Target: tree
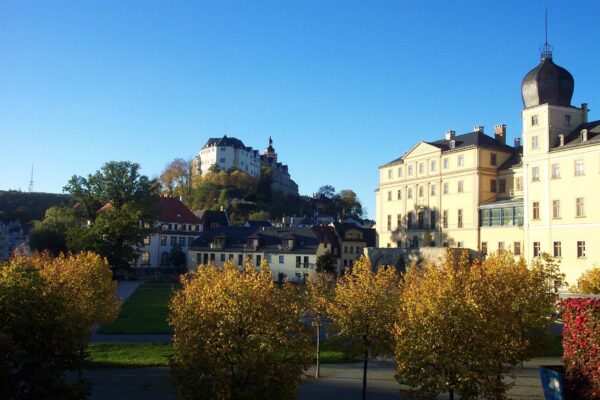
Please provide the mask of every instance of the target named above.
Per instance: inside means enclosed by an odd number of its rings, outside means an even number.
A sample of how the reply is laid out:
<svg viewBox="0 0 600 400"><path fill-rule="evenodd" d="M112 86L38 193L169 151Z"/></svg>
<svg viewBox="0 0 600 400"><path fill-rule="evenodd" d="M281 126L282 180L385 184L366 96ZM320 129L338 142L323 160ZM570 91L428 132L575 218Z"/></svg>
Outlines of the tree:
<svg viewBox="0 0 600 400"><path fill-rule="evenodd" d="M86 397L90 386L81 377L81 367L87 356L85 352L93 324L110 322L116 315L119 306L115 296L116 283L111 279L111 273L105 261L92 253L53 258L46 254L27 256L17 254L6 264L0 266L0 398L15 399L78 399ZM80 371L79 377L67 381L64 376L66 371Z"/></svg>
<svg viewBox="0 0 600 400"><path fill-rule="evenodd" d="M338 213L343 217L349 217L362 218L363 214L363 209L362 205L355 192L348 189L346 189L341 191L333 197L334 200L338 209Z"/></svg>
<svg viewBox="0 0 600 400"><path fill-rule="evenodd" d="M333 199L333 198L335 194L335 189L333 186L329 185L324 185L319 188L318 193L319 194L323 197L329 199Z"/></svg>
<svg viewBox="0 0 600 400"><path fill-rule="evenodd" d="M600 295L600 267L596 266L583 273L577 281L577 286L572 288L571 287L571 291L583 294L587 294Z"/></svg>
<svg viewBox="0 0 600 400"><path fill-rule="evenodd" d="M319 379L320 371L320 353L321 329L324 319L329 315L328 310L333 299L333 292L330 283L330 277L322 273L317 273L314 279L311 279L307 282L305 300L305 307L309 317L312 319L312 323L316 330L316 368L315 377Z"/></svg>
<svg viewBox="0 0 600 400"><path fill-rule="evenodd" d="M310 339L307 329L301 321L301 308L298 290L290 286L277 287L272 280L271 272L265 262L258 270L248 259L245 268L241 273L230 260L220 269L211 264L199 266L197 271L182 277L183 288L171 300L169 321L174 330L174 354L171 364L173 379L181 399L293 399L303 371L310 364Z"/></svg>
<svg viewBox="0 0 600 400"><path fill-rule="evenodd" d="M551 260L537 262L529 269L522 259L517 262L511 252L502 252L492 255L483 263L470 261L465 250L457 262L450 250L443 265L431 264L409 269L405 276L395 329L397 372L398 383L414 388L410 391L429 398L448 391L452 400L456 392L463 398L475 398L481 395L485 398L502 399L508 386L501 378L522 361L531 355L532 344L548 329L557 296L556 284L561 284L562 277Z"/></svg>
<svg viewBox="0 0 600 400"><path fill-rule="evenodd" d="M327 252L319 256L316 261L316 271L319 273L331 274L334 278L337 273L337 259L329 250Z"/></svg>
<svg viewBox="0 0 600 400"><path fill-rule="evenodd" d="M183 251L181 247L182 246L176 245L171 248L169 257L170 261L174 266L178 268L184 266L186 261L186 255Z"/></svg>
<svg viewBox="0 0 600 400"><path fill-rule="evenodd" d="M165 167L159 178L163 190L170 195L181 196L190 194L191 184L191 162L185 160L181 158L176 158L168 164Z"/></svg>
<svg viewBox="0 0 600 400"><path fill-rule="evenodd" d="M363 256L355 262L352 272L346 270L346 274L338 279L333 303L330 310L334 328L342 338L346 338L355 342L361 349L363 356L363 378L362 399L366 399L366 392L368 360L381 354L388 354L392 352L393 342L391 333L396 314L397 302L399 293L398 278L394 268L380 266L375 273L372 272L370 260Z"/></svg>
<svg viewBox="0 0 600 400"><path fill-rule="evenodd" d="M29 241L30 249L38 251L49 251L52 255L57 256L58 254L67 252L68 248L68 232L77 225L78 219L71 207L64 206L60 207L54 206L47 209L43 221L34 221L34 228L30 236Z"/></svg>
<svg viewBox="0 0 600 400"><path fill-rule="evenodd" d="M74 234L70 249L76 251L92 250L108 259L111 266L118 268L127 268L138 257L138 248L142 245L144 237L152 233L156 218L154 207L158 201L158 183L139 173L140 168L139 164L128 162L107 162L100 170L86 178L74 176L64 188L82 205L85 215L89 221L89 226L81 224Z"/></svg>

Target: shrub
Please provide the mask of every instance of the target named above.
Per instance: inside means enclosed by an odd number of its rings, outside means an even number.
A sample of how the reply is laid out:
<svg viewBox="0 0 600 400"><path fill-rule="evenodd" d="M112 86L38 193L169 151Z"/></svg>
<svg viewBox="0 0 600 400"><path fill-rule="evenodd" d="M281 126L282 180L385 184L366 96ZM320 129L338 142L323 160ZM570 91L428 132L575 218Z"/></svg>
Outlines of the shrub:
<svg viewBox="0 0 600 400"><path fill-rule="evenodd" d="M597 266L585 272L584 272L577 282L577 287L571 290L578 293L587 294L600 295L600 267Z"/></svg>
<svg viewBox="0 0 600 400"><path fill-rule="evenodd" d="M563 359L566 375L567 398L595 400L600 399L600 299L571 298L563 301L562 305L564 309L563 316L564 323L563 334Z"/></svg>

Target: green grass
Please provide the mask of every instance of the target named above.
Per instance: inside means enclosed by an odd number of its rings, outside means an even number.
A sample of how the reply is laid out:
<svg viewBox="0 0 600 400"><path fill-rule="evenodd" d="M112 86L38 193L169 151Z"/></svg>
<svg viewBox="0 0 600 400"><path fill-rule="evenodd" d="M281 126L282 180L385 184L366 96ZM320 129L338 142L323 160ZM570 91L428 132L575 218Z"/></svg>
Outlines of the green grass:
<svg viewBox="0 0 600 400"><path fill-rule="evenodd" d="M168 343L164 344L150 343L110 343L106 344L92 344L88 346L88 352L90 356L90 360L88 367L95 368L112 367L144 367L167 366L169 358L173 353L172 344Z"/></svg>
<svg viewBox="0 0 600 400"><path fill-rule="evenodd" d="M168 313L168 307L172 292L180 287L178 284L159 283L146 283L137 288L137 289L122 306L119 314L117 318L113 323L102 327L98 332L102 334L165 334L172 333L167 321Z"/></svg>
<svg viewBox="0 0 600 400"><path fill-rule="evenodd" d="M160 344L152 343L108 343L104 344L92 344L88 346L88 352L90 356L90 360L87 367L90 368L145 367L168 366L169 357L173 354L173 348L171 343ZM326 342L322 344L321 357L321 363L326 364L331 364L351 362L359 360L354 356L346 352L338 345L332 345ZM313 354L313 362L315 362L314 356Z"/></svg>

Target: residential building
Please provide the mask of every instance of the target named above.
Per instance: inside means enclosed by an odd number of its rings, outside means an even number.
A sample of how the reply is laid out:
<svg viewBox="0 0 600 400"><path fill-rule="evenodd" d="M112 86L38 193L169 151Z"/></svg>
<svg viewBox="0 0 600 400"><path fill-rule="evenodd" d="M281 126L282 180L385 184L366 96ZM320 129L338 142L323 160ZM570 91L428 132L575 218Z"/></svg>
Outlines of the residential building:
<svg viewBox="0 0 600 400"><path fill-rule="evenodd" d="M375 229L362 227L356 223L346 222L334 222L329 225L334 228L337 235L341 252L340 257L342 271L346 268L352 268L355 262L363 253L363 249L367 247L374 247L376 244L376 234Z"/></svg>
<svg viewBox="0 0 600 400"><path fill-rule="evenodd" d="M247 258L251 258L253 265L260 265L263 260L267 261L272 271L274 280L280 282L289 281L296 282L305 281L315 274L317 258L334 248L335 244L331 239L332 234L325 234L323 229L294 228L251 227L227 227L203 232L193 242L189 249L189 259L195 266L210 263L219 266L223 265L227 260L232 260L238 268L243 268Z"/></svg>
<svg viewBox="0 0 600 400"><path fill-rule="evenodd" d="M449 246L476 249L484 254L500 250L510 250L517 256L524 256L528 262L544 251L558 258L571 285L588 268L600 264L600 210L592 205L600 203L600 190L597 186L600 176L600 121L588 122L588 104L578 107L571 105L574 81L570 73L553 62L551 47L544 45L540 64L526 75L521 84L524 107L521 113L523 126L522 137L515 140L515 146L506 146L506 127L497 124L493 137L485 135L481 126L472 132L459 136L448 130L445 139L432 142L420 142L401 157L380 167L380 182L376 192L377 235L379 247Z"/></svg>
<svg viewBox="0 0 600 400"><path fill-rule="evenodd" d="M11 222L5 223L0 221L0 260L8 260L14 252L16 250L27 244L28 240L28 235L31 228L31 224L23 224L19 219Z"/></svg>

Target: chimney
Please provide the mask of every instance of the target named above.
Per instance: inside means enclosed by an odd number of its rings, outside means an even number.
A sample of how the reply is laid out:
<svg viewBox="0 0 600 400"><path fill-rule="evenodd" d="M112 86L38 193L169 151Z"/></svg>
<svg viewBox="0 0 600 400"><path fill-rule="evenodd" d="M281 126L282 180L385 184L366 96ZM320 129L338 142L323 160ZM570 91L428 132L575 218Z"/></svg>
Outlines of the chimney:
<svg viewBox="0 0 600 400"><path fill-rule="evenodd" d="M494 127L495 132L495 140L503 144L506 144L506 125L504 124L499 124Z"/></svg>
<svg viewBox="0 0 600 400"><path fill-rule="evenodd" d="M447 140L451 140L453 139L455 135L455 131L453 130L447 130L445 134L445 139Z"/></svg>
<svg viewBox="0 0 600 400"><path fill-rule="evenodd" d="M480 125L478 125L474 127L474 131L476 132L480 132L483 133L484 131L484 126Z"/></svg>
<svg viewBox="0 0 600 400"><path fill-rule="evenodd" d="M586 142L588 139L588 130L586 129L582 129L581 132L581 140L582 142Z"/></svg>
<svg viewBox="0 0 600 400"><path fill-rule="evenodd" d="M559 139L559 147L565 146L564 145L564 140L565 136L564 134L560 134L558 135Z"/></svg>
<svg viewBox="0 0 600 400"><path fill-rule="evenodd" d="M521 139L519 138L515 138L514 141L514 147L517 148L521 147Z"/></svg>
<svg viewBox="0 0 600 400"><path fill-rule="evenodd" d="M581 104L582 114L582 123L587 123L588 121L588 105L587 103L583 103Z"/></svg>

